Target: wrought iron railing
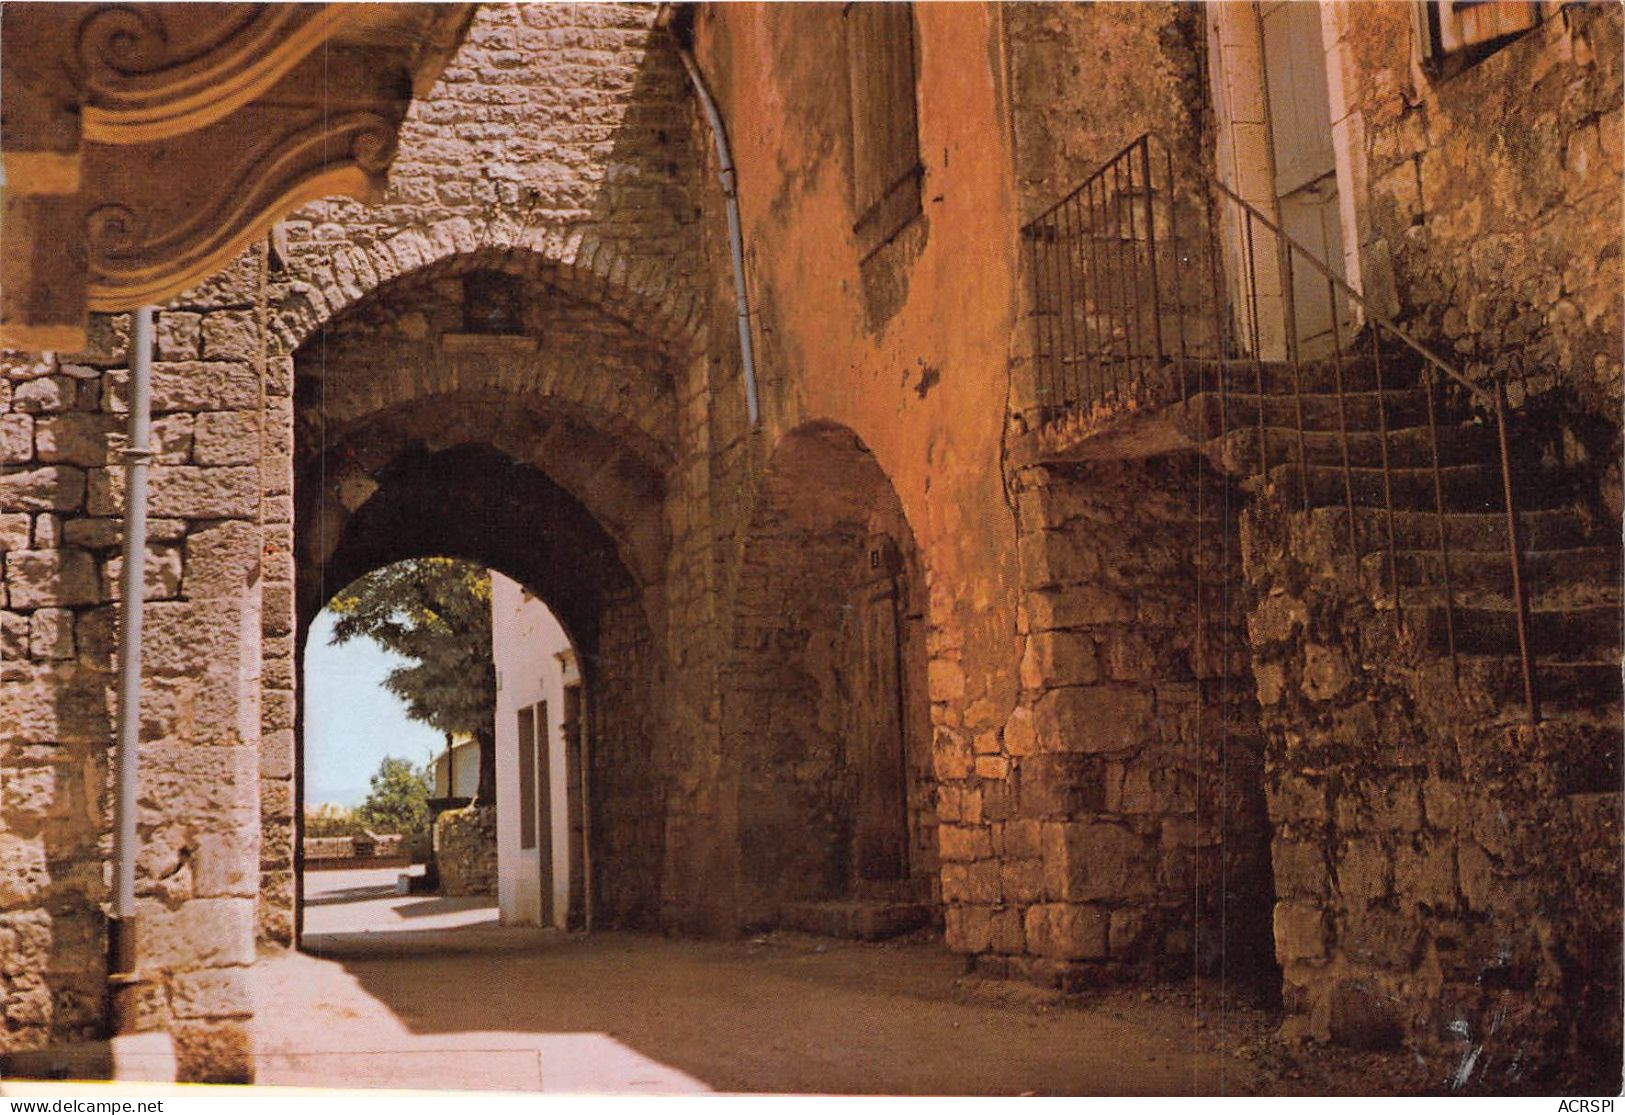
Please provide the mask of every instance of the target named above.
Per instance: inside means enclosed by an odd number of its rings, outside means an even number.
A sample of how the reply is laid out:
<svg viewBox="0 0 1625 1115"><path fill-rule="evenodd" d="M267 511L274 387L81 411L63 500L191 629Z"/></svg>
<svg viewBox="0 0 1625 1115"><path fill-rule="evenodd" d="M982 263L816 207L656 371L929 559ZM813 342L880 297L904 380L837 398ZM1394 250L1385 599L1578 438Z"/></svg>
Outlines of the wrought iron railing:
<svg viewBox="0 0 1625 1115"><path fill-rule="evenodd" d="M1530 643L1530 619L1509 444L1504 382L1474 383L1373 308L1324 261L1287 234L1271 218L1152 132L1135 140L1023 229L1033 296L1033 357L1039 426L1154 403L1188 402L1198 394L1218 393L1223 436L1229 434L1231 378L1252 373L1259 476L1269 478L1273 467L1294 465L1303 509L1312 507L1304 405L1306 369L1331 378L1349 546L1357 575L1362 555L1357 535L1351 438L1375 434L1382 497L1384 578L1401 625L1406 613L1396 564L1393 438L1389 420L1400 390L1419 391L1424 395L1432 507L1443 596L1445 637L1457 676L1457 609L1439 432L1441 407L1465 402L1494 417L1507 536L1508 571L1529 721L1541 718ZM1358 361L1375 388L1375 430L1352 430L1345 371ZM1272 454L1268 399L1279 399L1291 410L1287 446ZM1415 388L1398 385L1414 373Z"/></svg>

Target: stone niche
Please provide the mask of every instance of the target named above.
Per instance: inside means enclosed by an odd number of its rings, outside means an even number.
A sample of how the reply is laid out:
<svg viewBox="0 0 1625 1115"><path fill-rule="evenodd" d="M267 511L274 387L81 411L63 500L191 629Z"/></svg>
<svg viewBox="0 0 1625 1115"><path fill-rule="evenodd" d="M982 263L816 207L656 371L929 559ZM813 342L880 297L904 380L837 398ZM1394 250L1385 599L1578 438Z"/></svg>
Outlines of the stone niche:
<svg viewBox="0 0 1625 1115"><path fill-rule="evenodd" d="M787 903L829 900L913 901L930 898L936 851L919 597L924 587L913 538L892 488L868 451L844 429L817 427L787 436L769 466L746 547L724 710L724 740L737 797L738 921L744 927L775 923Z"/></svg>

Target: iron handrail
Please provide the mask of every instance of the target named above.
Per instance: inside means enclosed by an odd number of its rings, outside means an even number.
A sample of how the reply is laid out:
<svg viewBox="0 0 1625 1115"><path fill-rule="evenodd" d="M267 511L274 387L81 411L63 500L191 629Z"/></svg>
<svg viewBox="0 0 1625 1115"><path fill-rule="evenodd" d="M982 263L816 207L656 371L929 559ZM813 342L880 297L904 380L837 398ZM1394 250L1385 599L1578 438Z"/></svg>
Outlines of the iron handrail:
<svg viewBox="0 0 1625 1115"><path fill-rule="evenodd" d="M1411 337L1385 316L1375 312L1367 299L1344 279L1337 275L1309 249L1289 235L1267 216L1227 186L1217 177L1193 159L1173 147L1160 133L1152 129L1141 137L1155 139L1168 155L1206 179L1206 185L1217 190L1248 213L1286 245L1293 249L1343 294L1361 307L1367 319L1388 332L1487 405L1494 406L1494 396L1462 375L1425 345Z"/></svg>
<svg viewBox="0 0 1625 1115"><path fill-rule="evenodd" d="M1505 383L1497 370L1488 389L1473 382L1425 344L1406 333L1317 255L1208 170L1152 129L1126 145L1069 192L1024 225L1021 233L1033 245L1037 267L1039 242L1062 247L1067 261L1045 260L1055 270L1053 294L1072 309L1046 326L1048 344L1039 350L1059 378L1061 407L1093 405L1122 390L1124 369L1132 386L1151 367L1167 364L1158 273L1151 148L1154 142L1165 165L1171 248L1179 251L1179 203L1174 174L1176 162L1206 194L1208 264L1217 267L1219 233L1212 200L1218 197L1236 207L1245 229L1246 302L1259 395L1258 412L1261 465L1268 472L1268 441L1265 429L1254 224L1275 237L1281 267L1288 347L1297 396L1300 485L1308 508L1308 474L1304 458L1302 401L1292 263L1300 259L1325 280L1330 298L1345 491L1353 559L1358 562L1338 305L1340 299L1369 323L1377 377L1379 440L1387 521L1387 562L1395 609L1403 614L1395 565L1391 475L1379 336L1390 336L1423 360L1423 371L1442 375L1495 415L1513 597L1526 703L1531 724L1540 722L1530 643L1530 607L1510 464ZM1121 349L1111 339L1111 330L1076 312L1093 296L1134 306L1141 297L1140 253L1133 197L1144 193L1145 262L1149 280L1154 353L1146 351L1139 307L1107 320L1122 323ZM1427 398L1439 554L1443 563L1447 631L1451 661L1456 664L1454 605L1431 378ZM1068 241L1080 241L1077 211L1082 204L1090 215L1084 231L1095 236L1094 212L1106 212L1127 195L1125 248L1123 214L1111 221L1113 244L1097 270L1098 243L1076 274ZM1186 317L1177 277L1172 279L1179 334L1180 393L1185 398ZM1080 374L1080 343L1083 361L1093 361L1093 397L1087 397L1083 380L1073 379L1081 394L1075 399L1067 388L1068 363ZM1217 274L1213 274L1217 355L1225 359L1227 329ZM1142 171L1136 183L1136 155Z"/></svg>
<svg viewBox="0 0 1625 1115"><path fill-rule="evenodd" d="M1079 185L1029 221L1023 231L1033 237L1038 226L1090 189L1126 155L1149 139L1155 140L1163 152L1203 179L1206 186L1216 190L1258 222L1299 255L1344 295L1360 306L1367 320L1387 332L1457 383L1484 404L1494 407L1495 396L1472 382L1429 348L1402 330L1384 315L1377 313L1367 299L1344 279L1339 277L1309 249L1288 234L1258 208L1227 186L1214 174L1195 160L1178 150L1156 130L1149 130L1128 144L1108 159Z"/></svg>

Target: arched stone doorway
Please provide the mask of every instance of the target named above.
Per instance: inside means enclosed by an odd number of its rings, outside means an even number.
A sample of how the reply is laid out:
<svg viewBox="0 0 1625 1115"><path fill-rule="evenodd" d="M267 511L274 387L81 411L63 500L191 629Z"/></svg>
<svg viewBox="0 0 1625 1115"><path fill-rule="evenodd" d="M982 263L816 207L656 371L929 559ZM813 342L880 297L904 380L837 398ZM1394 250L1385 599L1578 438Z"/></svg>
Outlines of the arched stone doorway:
<svg viewBox="0 0 1625 1115"><path fill-rule="evenodd" d="M776 925L871 938L915 927L934 917L936 897L936 807L931 765L924 626L924 576L918 549L898 498L871 452L847 428L816 423L781 440L767 467L744 546L730 655L724 678L723 734L738 850L736 913L741 928Z"/></svg>
<svg viewBox="0 0 1625 1115"><path fill-rule="evenodd" d="M301 655L308 625L333 593L368 571L408 557L443 555L471 560L513 578L547 603L580 655L592 797L586 804L596 926L652 923L659 902L664 836L664 762L661 751L663 585L666 541L663 507L673 419L671 376L664 348L602 309L551 286L531 258L475 253L414 272L374 292L311 335L293 356L293 653ZM266 815L267 855L263 870L262 924L293 939L295 902L298 868L273 861L291 847L302 802L297 774L283 816Z"/></svg>

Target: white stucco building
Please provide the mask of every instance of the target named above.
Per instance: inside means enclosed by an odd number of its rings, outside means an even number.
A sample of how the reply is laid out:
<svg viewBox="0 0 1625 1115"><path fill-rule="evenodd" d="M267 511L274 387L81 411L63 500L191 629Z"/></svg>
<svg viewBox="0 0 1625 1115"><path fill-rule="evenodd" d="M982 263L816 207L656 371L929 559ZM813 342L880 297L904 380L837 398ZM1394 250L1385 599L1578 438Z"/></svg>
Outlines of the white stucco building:
<svg viewBox="0 0 1625 1115"><path fill-rule="evenodd" d="M511 579L492 572L493 649L497 678L496 713L496 770L500 917L504 923L572 927L579 924L586 903L582 888L582 795L580 751L581 689L578 668L568 637L545 604Z"/></svg>
<svg viewBox="0 0 1625 1115"><path fill-rule="evenodd" d="M477 790L479 774L479 745L471 735L463 734L449 742L447 747L434 757L430 765L431 798L472 798Z"/></svg>

